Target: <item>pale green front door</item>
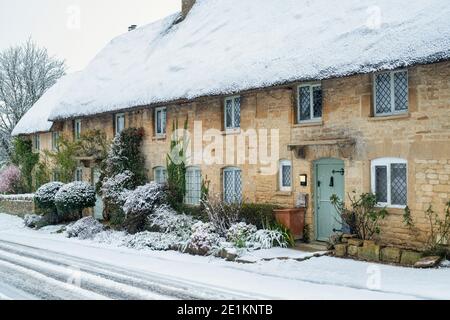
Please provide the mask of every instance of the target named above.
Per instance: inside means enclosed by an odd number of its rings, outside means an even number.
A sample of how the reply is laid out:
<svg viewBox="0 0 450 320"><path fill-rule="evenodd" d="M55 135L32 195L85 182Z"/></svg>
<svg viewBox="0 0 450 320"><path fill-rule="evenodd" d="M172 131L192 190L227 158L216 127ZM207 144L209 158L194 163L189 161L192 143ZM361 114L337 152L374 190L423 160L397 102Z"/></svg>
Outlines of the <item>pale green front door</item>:
<svg viewBox="0 0 450 320"><path fill-rule="evenodd" d="M345 169L343 161L335 159L324 159L316 162L315 165L315 191L316 197L315 206L316 238L320 241L327 241L334 232L338 230L342 230L342 224L335 208L331 203L330 199L333 195L337 195L342 201L344 198L344 193Z"/></svg>

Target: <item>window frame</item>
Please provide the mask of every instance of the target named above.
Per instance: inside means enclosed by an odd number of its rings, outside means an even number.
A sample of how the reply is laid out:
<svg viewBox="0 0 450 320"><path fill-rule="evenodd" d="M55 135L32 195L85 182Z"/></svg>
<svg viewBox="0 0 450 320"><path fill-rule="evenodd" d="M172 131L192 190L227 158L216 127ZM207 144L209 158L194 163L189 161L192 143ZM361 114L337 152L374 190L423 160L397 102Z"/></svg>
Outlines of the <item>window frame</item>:
<svg viewBox="0 0 450 320"><path fill-rule="evenodd" d="M37 153L41 151L40 138L40 134L38 133L39 134L34 134L33 137L33 148L34 152L36 152Z"/></svg>
<svg viewBox="0 0 450 320"><path fill-rule="evenodd" d="M167 184L167 179L168 177L167 172L167 168L166 168L162 166L158 166L153 168L153 177L154 182L155 182L162 185ZM159 171L161 170L165 178L165 181L163 182L158 182L156 178L157 178L157 172Z"/></svg>
<svg viewBox="0 0 450 320"><path fill-rule="evenodd" d="M378 202L376 206L401 209L405 209L408 204L409 181L408 180L408 161L404 159L400 158L388 157L383 158L378 158L371 161L371 187L372 193L376 193L376 167L387 166L387 202ZM391 187L391 164L406 164L406 205L398 205L392 204Z"/></svg>
<svg viewBox="0 0 450 320"><path fill-rule="evenodd" d="M233 96L229 96L224 98L224 127L226 132L232 132L239 131L241 128L242 112L242 96L240 95L235 95ZM231 120L233 124L232 126L227 126L227 111L226 109L227 105L227 101L228 101L231 100L232 102L232 118ZM235 111L235 99L239 98L240 100L239 111L240 109L239 126L235 126L235 116L236 118Z"/></svg>
<svg viewBox="0 0 450 320"><path fill-rule="evenodd" d="M292 161L288 160L280 160L279 163L279 170L278 179L279 187L279 191L286 192L291 192L293 187L293 179L292 165ZM289 166L291 171L290 173L291 177L291 181L290 186L284 186L283 175L283 167L286 167Z"/></svg>
<svg viewBox="0 0 450 320"><path fill-rule="evenodd" d="M185 176L186 183L186 187L185 204L193 206L199 206L201 205L202 191L202 171L200 167L196 166L191 166L186 168L186 178ZM187 176L189 172L199 172L200 174L199 187L198 189L200 193L198 199L198 203L190 202L189 203L188 199L194 199L194 197L192 196L188 196L189 192L193 192L197 190L190 190L188 183L188 179Z"/></svg>
<svg viewBox="0 0 450 320"><path fill-rule="evenodd" d="M408 69L400 69L398 70L382 71L374 73L372 81L373 85L372 84L373 96L373 111L374 117L384 117L397 115L408 114L410 105L409 104L409 74ZM389 74L390 76L391 100L390 98L391 110L389 113L377 113L377 82L376 82L378 75ZM395 73L402 73L406 71L407 91L407 96L406 94L407 101L407 108L404 110L398 110L400 111L395 110Z"/></svg>
<svg viewBox="0 0 450 320"><path fill-rule="evenodd" d="M77 167L75 171L75 182L83 182L83 168L81 167ZM79 172L80 174L80 180L79 177Z"/></svg>
<svg viewBox="0 0 450 320"><path fill-rule="evenodd" d="M243 199L243 186L242 169L241 169L237 167L228 167L222 170L222 177L223 199L224 203L231 204L233 204L242 203ZM239 202L230 202L232 203L227 202L226 197L226 191L227 189L225 183L226 183L225 178L225 176L227 172L233 172L234 174L239 171L240 175L240 197ZM235 177L234 175L233 188L236 192L236 182ZM237 199L236 195L234 195L233 199Z"/></svg>
<svg viewBox="0 0 450 320"><path fill-rule="evenodd" d="M297 124L317 123L318 122L322 121L323 117L323 92L322 83L314 82L316 83L304 83L297 86L297 120ZM300 95L300 88L304 88L302 87L309 87L311 91L310 102L310 110L311 118L306 120L302 120L301 117ZM314 117L314 98L313 89L316 87L320 87L322 92L322 116L320 117Z"/></svg>
<svg viewBox="0 0 450 320"><path fill-rule="evenodd" d="M125 128L125 113L118 113L120 114L115 114L114 120L115 122L114 126L115 132L115 136L119 135ZM119 131L119 119L123 119L123 126L122 130Z"/></svg>
<svg viewBox="0 0 450 320"><path fill-rule="evenodd" d="M59 145L60 133L59 131L52 131L52 149L53 151L57 151L59 149Z"/></svg>
<svg viewBox="0 0 450 320"><path fill-rule="evenodd" d="M154 112L155 119L154 123L155 129L155 135L158 137L165 137L167 133L167 107L157 107L159 108L155 108L155 114ZM163 112L160 114L165 114L165 116L164 127L163 124L162 120L161 118L162 132L158 132L158 114L159 112Z"/></svg>
<svg viewBox="0 0 450 320"><path fill-rule="evenodd" d="M81 119L78 119L74 120L74 135L75 141L77 141L81 139L82 123Z"/></svg>

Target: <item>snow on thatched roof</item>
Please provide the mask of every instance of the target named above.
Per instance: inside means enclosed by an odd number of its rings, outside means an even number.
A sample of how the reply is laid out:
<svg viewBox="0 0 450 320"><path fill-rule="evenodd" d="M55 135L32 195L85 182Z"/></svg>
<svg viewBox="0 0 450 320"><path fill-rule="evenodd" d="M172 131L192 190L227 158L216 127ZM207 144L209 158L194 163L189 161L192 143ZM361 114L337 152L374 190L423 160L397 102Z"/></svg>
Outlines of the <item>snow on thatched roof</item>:
<svg viewBox="0 0 450 320"><path fill-rule="evenodd" d="M52 112L50 118L54 120L114 111L134 107L211 95L231 93L301 80L324 79L437 61L450 58L450 2L439 0L343 0L339 1L315 0L199 0L184 21L174 24L180 15L174 15L118 37L103 49L82 73L80 79Z"/></svg>
<svg viewBox="0 0 450 320"><path fill-rule="evenodd" d="M52 126L52 122L48 121L50 113L56 105L60 103L61 99L67 92L72 83L77 83L77 79L80 73L75 73L73 74L67 75L61 78L49 89L41 97L21 119L15 127L12 133L13 136L23 135L49 131Z"/></svg>

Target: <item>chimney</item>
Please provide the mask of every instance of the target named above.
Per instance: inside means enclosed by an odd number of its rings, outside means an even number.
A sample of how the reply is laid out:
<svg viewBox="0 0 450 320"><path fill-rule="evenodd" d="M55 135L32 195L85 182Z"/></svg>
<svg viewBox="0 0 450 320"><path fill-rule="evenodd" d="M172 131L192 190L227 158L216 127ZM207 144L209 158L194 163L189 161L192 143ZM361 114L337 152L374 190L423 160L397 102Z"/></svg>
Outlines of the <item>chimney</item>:
<svg viewBox="0 0 450 320"><path fill-rule="evenodd" d="M137 25L132 25L128 27L128 32L130 32L136 29L137 27Z"/></svg>
<svg viewBox="0 0 450 320"><path fill-rule="evenodd" d="M184 20L187 16L190 11L194 5L196 1L197 0L182 0L182 15L181 20Z"/></svg>

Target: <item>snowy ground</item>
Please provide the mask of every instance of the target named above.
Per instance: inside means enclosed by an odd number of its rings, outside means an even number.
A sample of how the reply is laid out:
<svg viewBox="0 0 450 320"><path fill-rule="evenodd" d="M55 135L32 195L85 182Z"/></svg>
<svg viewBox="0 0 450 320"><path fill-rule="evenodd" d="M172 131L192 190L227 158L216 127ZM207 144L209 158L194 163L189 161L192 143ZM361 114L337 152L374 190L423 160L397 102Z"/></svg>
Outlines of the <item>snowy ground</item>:
<svg viewBox="0 0 450 320"><path fill-rule="evenodd" d="M0 299L450 299L450 268L419 270L324 257L316 258L301 262L290 260L260 261L254 264L240 264L207 257L196 257L174 252L164 252L140 251L73 239L66 239L62 235L30 230L23 227L21 219L0 213Z"/></svg>

